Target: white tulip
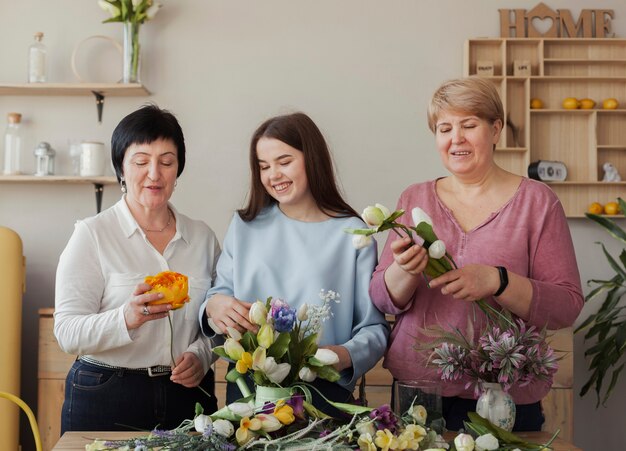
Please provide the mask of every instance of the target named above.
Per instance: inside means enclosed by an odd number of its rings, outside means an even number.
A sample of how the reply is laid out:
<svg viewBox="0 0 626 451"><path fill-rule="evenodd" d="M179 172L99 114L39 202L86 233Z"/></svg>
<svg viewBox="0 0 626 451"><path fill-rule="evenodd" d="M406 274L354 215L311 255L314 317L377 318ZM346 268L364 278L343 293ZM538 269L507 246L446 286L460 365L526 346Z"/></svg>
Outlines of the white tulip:
<svg viewBox="0 0 626 451"><path fill-rule="evenodd" d="M256 371L258 370L263 371L265 366L266 358L266 350L263 346L259 346L254 350L252 357L252 369Z"/></svg>
<svg viewBox="0 0 626 451"><path fill-rule="evenodd" d="M475 447L476 451L486 451L497 450L499 447L499 443L496 437L490 433L488 434L482 435L477 438L475 442Z"/></svg>
<svg viewBox="0 0 626 451"><path fill-rule="evenodd" d="M454 443L457 451L474 451L474 441L471 435L462 433L456 436L454 440Z"/></svg>
<svg viewBox="0 0 626 451"><path fill-rule="evenodd" d="M259 414L254 417L259 420L260 420L261 424L261 429L266 432L272 432L277 430L281 428L282 424L277 417L271 414Z"/></svg>
<svg viewBox="0 0 626 451"><path fill-rule="evenodd" d="M112 4L105 0L98 0L98 4L101 8L102 9L110 14L112 18L118 17L121 13L120 9L116 6Z"/></svg>
<svg viewBox="0 0 626 451"><path fill-rule="evenodd" d="M370 236L363 235L359 234L354 234L352 238L352 243L354 248L358 250L367 247L373 242L373 238Z"/></svg>
<svg viewBox="0 0 626 451"><path fill-rule="evenodd" d="M373 227L379 227L386 218L384 211L380 208L376 206L367 206L363 211L361 216L363 220L368 226Z"/></svg>
<svg viewBox="0 0 626 451"><path fill-rule="evenodd" d="M234 432L234 427L231 422L223 419L218 419L213 422L213 428L214 432L228 439Z"/></svg>
<svg viewBox="0 0 626 451"><path fill-rule="evenodd" d="M236 329L229 326L226 327L228 336L233 339L237 341L240 341L242 337L241 333Z"/></svg>
<svg viewBox="0 0 626 451"><path fill-rule="evenodd" d="M132 0L131 2L134 9L135 9L144 1L142 0Z"/></svg>
<svg viewBox="0 0 626 451"><path fill-rule="evenodd" d="M262 326L266 323L267 313L268 313L264 303L257 301L252 304L248 315L250 322Z"/></svg>
<svg viewBox="0 0 626 451"><path fill-rule="evenodd" d="M231 338L226 338L224 345L224 350L229 357L233 360L241 360L242 355L245 351L242 345L237 341Z"/></svg>
<svg viewBox="0 0 626 451"><path fill-rule="evenodd" d="M413 405L409 411L409 415L415 420L419 423L423 425L426 423L427 417L427 411L425 407L421 405Z"/></svg>
<svg viewBox="0 0 626 451"><path fill-rule="evenodd" d="M299 378L303 381L306 382L310 382L314 381L317 377L317 373L313 370L307 366L303 366L300 370L298 374Z"/></svg>
<svg viewBox="0 0 626 451"><path fill-rule="evenodd" d="M432 226L432 220L429 215L424 212L421 208L417 207L416 207L412 209L412 217L414 225L417 226L422 222L426 222L428 224Z"/></svg>
<svg viewBox="0 0 626 451"><path fill-rule="evenodd" d="M212 424L212 421L209 415L201 414L194 419L194 426L196 431L202 433L204 432L206 428Z"/></svg>
<svg viewBox="0 0 626 451"><path fill-rule="evenodd" d="M337 354L332 350L323 348L319 348L315 354L314 357L318 360L324 365L333 365L339 362L339 358Z"/></svg>
<svg viewBox="0 0 626 451"><path fill-rule="evenodd" d="M154 18L158 11L162 6L162 4L156 3L155 2L146 12L147 20L151 20Z"/></svg>
<svg viewBox="0 0 626 451"><path fill-rule="evenodd" d="M387 219L391 214L390 210L382 204L376 203L375 206L376 207L380 209L383 214L385 219Z"/></svg>
<svg viewBox="0 0 626 451"><path fill-rule="evenodd" d="M436 259L440 259L441 258L445 255L446 251L445 243L441 240L435 240L429 247L428 251L430 258Z"/></svg>
<svg viewBox="0 0 626 451"><path fill-rule="evenodd" d="M276 384L280 384L288 375L291 369L291 365L289 363L285 363L277 364L273 357L268 357L265 361L264 367L263 371L270 381Z"/></svg>
<svg viewBox="0 0 626 451"><path fill-rule="evenodd" d="M305 303L300 306L297 312L297 319L300 321L306 321L308 318L308 305Z"/></svg>
<svg viewBox="0 0 626 451"><path fill-rule="evenodd" d="M253 401L245 403L246 402L236 402L232 403L227 406L230 411L241 417L250 417L254 414L254 410L255 406Z"/></svg>

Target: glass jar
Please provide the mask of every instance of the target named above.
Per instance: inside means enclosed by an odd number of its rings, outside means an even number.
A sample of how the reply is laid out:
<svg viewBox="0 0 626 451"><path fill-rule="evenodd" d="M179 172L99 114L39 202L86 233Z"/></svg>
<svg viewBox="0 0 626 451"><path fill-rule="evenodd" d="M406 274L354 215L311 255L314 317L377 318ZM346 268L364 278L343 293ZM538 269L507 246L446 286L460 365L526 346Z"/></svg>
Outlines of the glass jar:
<svg viewBox="0 0 626 451"><path fill-rule="evenodd" d="M8 113L7 118L7 126L4 137L4 160L3 175L17 175L21 174L21 166L20 164L23 141L22 131L20 126L21 120L21 114L17 113Z"/></svg>
<svg viewBox="0 0 626 451"><path fill-rule="evenodd" d="M43 35L42 31L34 34L35 42L29 46L28 71L28 81L32 83L37 82L47 82L46 69L46 57L47 51L46 46L42 43Z"/></svg>

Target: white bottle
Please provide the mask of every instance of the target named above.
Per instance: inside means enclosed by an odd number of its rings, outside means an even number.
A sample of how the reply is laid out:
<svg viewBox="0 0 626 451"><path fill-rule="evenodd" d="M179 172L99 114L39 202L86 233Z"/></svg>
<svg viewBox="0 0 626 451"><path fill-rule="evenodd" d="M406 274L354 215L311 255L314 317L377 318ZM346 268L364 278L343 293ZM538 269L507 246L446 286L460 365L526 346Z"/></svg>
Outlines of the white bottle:
<svg viewBox="0 0 626 451"><path fill-rule="evenodd" d="M9 113L7 117L8 122L4 138L4 164L3 175L19 175L21 172L20 162L23 144L23 139L20 126L21 118L21 114L17 113Z"/></svg>
<svg viewBox="0 0 626 451"><path fill-rule="evenodd" d="M28 81L32 83L41 82L47 82L46 71L46 55L47 51L46 46L42 43L43 35L42 31L34 34L35 42L29 46L28 73Z"/></svg>

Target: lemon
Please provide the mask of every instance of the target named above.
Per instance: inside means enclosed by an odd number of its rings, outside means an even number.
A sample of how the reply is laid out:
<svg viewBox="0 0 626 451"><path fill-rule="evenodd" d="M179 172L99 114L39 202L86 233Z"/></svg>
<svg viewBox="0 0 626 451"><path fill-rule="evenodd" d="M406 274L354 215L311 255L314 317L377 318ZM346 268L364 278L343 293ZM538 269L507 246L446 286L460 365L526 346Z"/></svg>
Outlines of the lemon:
<svg viewBox="0 0 626 451"><path fill-rule="evenodd" d="M530 107L532 109L542 109L544 105L542 100L537 98L533 98L532 100L531 98Z"/></svg>
<svg viewBox="0 0 626 451"><path fill-rule="evenodd" d="M603 210L603 206L601 204L597 202L594 202L588 206L588 212L594 214L598 214L596 215L602 214Z"/></svg>
<svg viewBox="0 0 626 451"><path fill-rule="evenodd" d="M619 212L619 204L616 202L608 202L608 203L604 205L604 213L608 215L617 215Z"/></svg>
<svg viewBox="0 0 626 451"><path fill-rule="evenodd" d="M617 109L619 105L618 101L614 98L608 98L603 101L603 109Z"/></svg>
<svg viewBox="0 0 626 451"><path fill-rule="evenodd" d="M569 97L563 100L562 104L563 108L568 109L576 109L580 108L580 103L577 98Z"/></svg>
<svg viewBox="0 0 626 451"><path fill-rule="evenodd" d="M580 108L583 109L592 109L595 107L596 103L595 101L591 99L586 98L581 100L580 101Z"/></svg>

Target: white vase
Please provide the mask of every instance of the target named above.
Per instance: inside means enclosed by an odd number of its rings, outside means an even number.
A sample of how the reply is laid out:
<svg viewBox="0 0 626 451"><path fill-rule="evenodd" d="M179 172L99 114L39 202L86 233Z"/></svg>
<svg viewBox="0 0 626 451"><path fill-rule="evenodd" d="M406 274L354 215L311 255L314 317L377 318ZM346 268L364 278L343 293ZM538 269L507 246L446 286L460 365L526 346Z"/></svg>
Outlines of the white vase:
<svg viewBox="0 0 626 451"><path fill-rule="evenodd" d="M274 403L280 399L287 399L291 397L291 390L288 388L278 387L260 386L256 386L255 403L255 407L262 407L267 402Z"/></svg>
<svg viewBox="0 0 626 451"><path fill-rule="evenodd" d="M483 391L477 402L476 412L482 417L488 420L493 424L508 431L512 430L515 422L516 408L515 404L512 398L508 393L504 391L499 383L482 383Z"/></svg>

